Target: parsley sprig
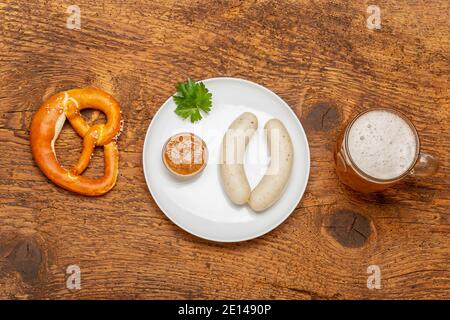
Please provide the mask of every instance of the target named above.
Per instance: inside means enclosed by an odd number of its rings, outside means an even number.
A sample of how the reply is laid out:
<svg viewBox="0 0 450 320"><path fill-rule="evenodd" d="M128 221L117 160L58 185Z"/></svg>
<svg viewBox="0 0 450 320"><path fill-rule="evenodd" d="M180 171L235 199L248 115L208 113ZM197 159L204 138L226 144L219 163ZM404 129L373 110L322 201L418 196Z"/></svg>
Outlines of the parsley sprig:
<svg viewBox="0 0 450 320"><path fill-rule="evenodd" d="M212 104L211 100L212 94L208 90L205 85L201 82L196 82L189 78L186 82L180 83L176 85L177 94L173 98L177 106L175 113L179 116L185 119L190 117L190 121L193 123L202 119L201 111L208 113L211 109Z"/></svg>

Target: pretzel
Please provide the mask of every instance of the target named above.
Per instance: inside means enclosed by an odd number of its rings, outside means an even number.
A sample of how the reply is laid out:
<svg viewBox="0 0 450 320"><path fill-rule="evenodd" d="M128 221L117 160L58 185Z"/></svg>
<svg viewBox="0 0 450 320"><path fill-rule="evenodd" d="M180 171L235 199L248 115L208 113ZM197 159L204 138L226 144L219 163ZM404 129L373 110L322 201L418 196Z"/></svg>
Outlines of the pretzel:
<svg viewBox="0 0 450 320"><path fill-rule="evenodd" d="M118 150L116 141L121 129L121 113L119 104L112 96L96 88L83 88L65 91L54 95L44 102L33 118L30 131L30 139L33 156L38 166L49 179L64 189L88 196L98 196L106 193L114 187L118 173ZM66 119L67 118L75 130L83 139L83 148L80 158L73 168L69 170L62 167L57 159L54 146ZM95 146L104 146L104 177L94 179L81 176L89 164ZM88 125L81 115L80 111L87 108L95 109L103 112L106 116L107 120L105 124Z"/></svg>

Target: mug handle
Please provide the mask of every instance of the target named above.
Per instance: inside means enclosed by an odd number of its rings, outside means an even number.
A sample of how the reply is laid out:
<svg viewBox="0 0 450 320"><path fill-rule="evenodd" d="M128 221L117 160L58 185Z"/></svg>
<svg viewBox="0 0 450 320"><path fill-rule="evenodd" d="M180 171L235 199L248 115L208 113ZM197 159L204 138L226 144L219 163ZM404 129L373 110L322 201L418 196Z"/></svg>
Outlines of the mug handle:
<svg viewBox="0 0 450 320"><path fill-rule="evenodd" d="M420 153L417 161L414 167L411 171L410 174L415 177L428 177L434 175L438 170L439 166L439 162L437 158L429 154L425 153Z"/></svg>

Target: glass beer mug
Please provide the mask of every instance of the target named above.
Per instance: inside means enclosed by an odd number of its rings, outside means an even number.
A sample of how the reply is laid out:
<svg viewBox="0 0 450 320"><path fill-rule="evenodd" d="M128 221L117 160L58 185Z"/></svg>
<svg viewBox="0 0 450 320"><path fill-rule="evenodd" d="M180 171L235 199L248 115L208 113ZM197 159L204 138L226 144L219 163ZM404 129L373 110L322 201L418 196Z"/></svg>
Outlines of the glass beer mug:
<svg viewBox="0 0 450 320"><path fill-rule="evenodd" d="M420 142L418 134L414 126L405 115L393 109L378 108L369 110L359 114L350 122L339 136L334 156L338 176L342 182L354 190L366 193L381 191L399 182L409 175L416 176L431 176L438 170L438 162L436 158L428 154L420 152Z"/></svg>

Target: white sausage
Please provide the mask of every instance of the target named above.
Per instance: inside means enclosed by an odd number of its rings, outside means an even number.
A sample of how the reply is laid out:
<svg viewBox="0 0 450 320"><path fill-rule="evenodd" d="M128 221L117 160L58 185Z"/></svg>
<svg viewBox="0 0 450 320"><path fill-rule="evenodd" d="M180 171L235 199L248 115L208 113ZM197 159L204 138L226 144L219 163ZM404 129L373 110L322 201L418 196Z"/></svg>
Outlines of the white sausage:
<svg viewBox="0 0 450 320"><path fill-rule="evenodd" d="M267 138L271 156L270 165L265 175L252 192L249 201L250 207L255 211L262 211L273 205L282 195L289 179L293 162L293 147L291 139L287 130L281 121L277 119L271 119L266 123L265 128L267 132Z"/></svg>
<svg viewBox="0 0 450 320"><path fill-rule="evenodd" d="M256 116L246 111L233 121L223 138L221 161L221 175L225 192L233 203L240 205L247 203L249 199L251 191L244 169L243 165L246 147L250 139L258 127L258 122Z"/></svg>

